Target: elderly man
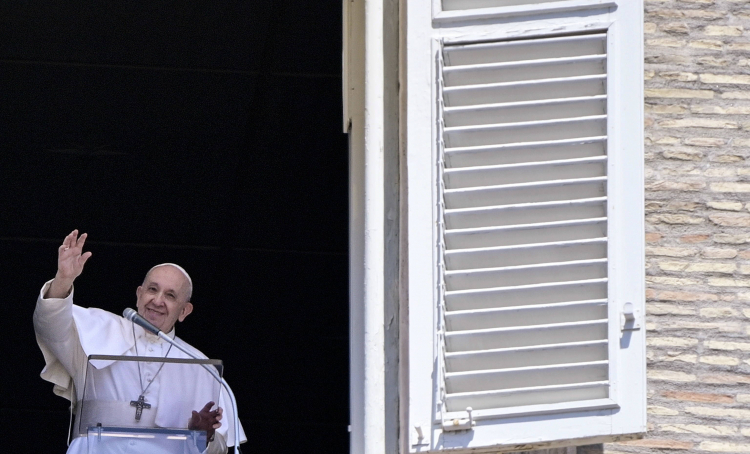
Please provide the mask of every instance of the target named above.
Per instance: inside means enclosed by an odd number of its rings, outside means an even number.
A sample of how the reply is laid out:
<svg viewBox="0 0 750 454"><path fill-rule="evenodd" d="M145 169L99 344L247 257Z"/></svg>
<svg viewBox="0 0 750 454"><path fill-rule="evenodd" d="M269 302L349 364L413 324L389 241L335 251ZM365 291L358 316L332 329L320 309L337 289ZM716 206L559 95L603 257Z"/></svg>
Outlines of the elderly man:
<svg viewBox="0 0 750 454"><path fill-rule="evenodd" d="M34 324L37 340L47 363L40 376L54 384L54 393L70 400L78 419L89 355L148 356L167 358L190 358L169 343L119 316L99 309L85 309L73 304L73 282L82 272L85 264L93 253L82 251L87 235L74 230L64 240L58 251L58 268L54 279L46 283L40 293L34 314ZM215 410L210 397L217 386L209 374L200 372L189 377L180 376L180 368L163 368L164 362L110 362L99 363L89 374L100 397L113 403L101 417L133 427L166 427L205 430L210 441L205 453L227 453L227 444L233 445L235 436L231 408L224 412L223 397ZM185 270L174 264L161 264L152 268L136 291L138 313L185 348L200 357L204 355L174 335L174 324L184 320L191 312L192 281ZM83 454L88 452L86 429L76 424L68 453ZM121 452L152 452L148 446L136 446L134 441L132 445ZM244 433L240 427L240 441L245 442ZM223 419L230 424L221 424Z"/></svg>

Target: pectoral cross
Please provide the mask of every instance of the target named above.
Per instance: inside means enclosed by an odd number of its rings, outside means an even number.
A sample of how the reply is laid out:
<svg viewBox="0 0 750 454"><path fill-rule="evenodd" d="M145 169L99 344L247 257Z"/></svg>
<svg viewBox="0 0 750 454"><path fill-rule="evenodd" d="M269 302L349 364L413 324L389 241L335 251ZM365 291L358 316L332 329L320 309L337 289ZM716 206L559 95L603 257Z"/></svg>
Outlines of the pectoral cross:
<svg viewBox="0 0 750 454"><path fill-rule="evenodd" d="M130 406L136 407L135 418L136 421L140 421L142 414L143 409L150 409L152 405L145 402L145 397L141 394L136 402L136 400L130 402Z"/></svg>

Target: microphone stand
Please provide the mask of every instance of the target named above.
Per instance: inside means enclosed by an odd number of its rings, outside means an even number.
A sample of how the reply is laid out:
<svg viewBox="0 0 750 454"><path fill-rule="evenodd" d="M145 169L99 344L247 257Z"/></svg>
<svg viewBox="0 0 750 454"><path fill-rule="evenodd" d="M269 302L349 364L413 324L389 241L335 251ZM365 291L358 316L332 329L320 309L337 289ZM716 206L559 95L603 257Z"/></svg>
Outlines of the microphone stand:
<svg viewBox="0 0 750 454"><path fill-rule="evenodd" d="M126 308L123 313L124 318L154 334L165 341L176 347L183 352L194 359L199 360L203 359L195 355L180 345L144 318L131 308ZM200 364L204 369L225 388L230 398L233 410L233 417L235 446L235 454L241 454L240 447L240 434L238 413L238 409L235 396L233 392L223 377L220 377L215 369L205 364Z"/></svg>
<svg viewBox="0 0 750 454"><path fill-rule="evenodd" d="M238 410L235 396L231 389L224 378L219 376L216 370L208 365L204 364L201 364L202 367L218 381L219 381L226 390L230 398L233 410L234 440L235 453L242 454L239 447L241 434L239 428ZM200 360L203 359L190 352L160 330L156 333L158 337L166 341L194 359Z"/></svg>

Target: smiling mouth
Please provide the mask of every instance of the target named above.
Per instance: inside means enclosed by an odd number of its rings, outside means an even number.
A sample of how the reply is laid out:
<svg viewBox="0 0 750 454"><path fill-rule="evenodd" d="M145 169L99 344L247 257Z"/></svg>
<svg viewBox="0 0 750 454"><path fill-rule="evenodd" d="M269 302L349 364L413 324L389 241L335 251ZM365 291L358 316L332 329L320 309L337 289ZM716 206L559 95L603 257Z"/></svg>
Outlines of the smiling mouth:
<svg viewBox="0 0 750 454"><path fill-rule="evenodd" d="M154 316L164 316L165 314L163 313L150 308L146 308L147 312L148 313Z"/></svg>

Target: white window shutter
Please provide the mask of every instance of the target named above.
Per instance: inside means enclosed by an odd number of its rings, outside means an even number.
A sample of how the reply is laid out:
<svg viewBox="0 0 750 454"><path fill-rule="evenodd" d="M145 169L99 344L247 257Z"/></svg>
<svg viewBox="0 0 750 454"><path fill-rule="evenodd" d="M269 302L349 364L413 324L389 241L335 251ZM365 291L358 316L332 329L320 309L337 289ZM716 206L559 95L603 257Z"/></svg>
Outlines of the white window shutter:
<svg viewBox="0 0 750 454"><path fill-rule="evenodd" d="M406 80L408 221L408 361L403 438L410 452L468 449L514 450L592 443L636 436L645 431L645 352L643 318L642 66L640 1L612 6L612 1L442 0L420 29L407 31L407 68ZM461 10L492 9L497 21L480 24L462 22ZM414 25L424 12L407 6L407 22ZM419 48L433 57L432 64L417 65ZM434 107L427 119L418 105L429 97ZM444 11L452 11L455 27L445 20ZM430 90L418 88L429 76ZM623 320L632 307L635 320Z"/></svg>
<svg viewBox="0 0 750 454"><path fill-rule="evenodd" d="M442 230L445 252L441 255L444 285L442 330L445 336L445 411L500 409L595 399L608 398L607 312L606 145L606 33L442 47L443 115ZM596 144L585 149L592 155L581 158L581 144ZM484 92L484 99L469 100L478 89ZM560 238L560 227L566 228L566 236ZM580 229L581 224L598 228ZM542 84L544 90L530 88Z"/></svg>

